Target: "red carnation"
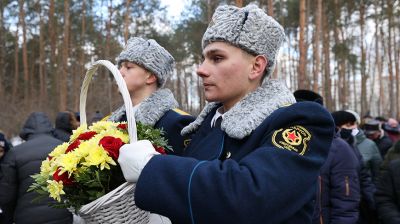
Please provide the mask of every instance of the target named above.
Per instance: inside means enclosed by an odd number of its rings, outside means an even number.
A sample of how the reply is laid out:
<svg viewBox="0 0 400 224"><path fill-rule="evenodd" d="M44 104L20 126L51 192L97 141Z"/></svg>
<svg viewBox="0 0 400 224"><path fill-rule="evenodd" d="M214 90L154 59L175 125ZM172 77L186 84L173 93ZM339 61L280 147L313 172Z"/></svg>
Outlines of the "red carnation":
<svg viewBox="0 0 400 224"><path fill-rule="evenodd" d="M79 147L80 143L80 142L77 138L75 141L68 146L65 152L66 153L67 153L74 150Z"/></svg>
<svg viewBox="0 0 400 224"><path fill-rule="evenodd" d="M160 146L157 146L153 144L153 146L157 152L159 152L161 154L166 154L166 152L164 148Z"/></svg>
<svg viewBox="0 0 400 224"><path fill-rule="evenodd" d="M122 123L118 125L117 128L125 130L127 130L127 124L126 123Z"/></svg>
<svg viewBox="0 0 400 224"><path fill-rule="evenodd" d="M105 136L99 141L99 145L101 145L108 153L114 160L118 159L119 154L119 150L121 147L121 146L125 144L120 138L116 138L109 136Z"/></svg>
<svg viewBox="0 0 400 224"><path fill-rule="evenodd" d="M79 135L77 139L80 140L88 140L92 138L93 136L97 134L95 131L88 131L90 132L86 132Z"/></svg>
<svg viewBox="0 0 400 224"><path fill-rule="evenodd" d="M58 181L56 182L61 181L62 181L63 185L68 186L70 186L74 184L74 179L72 177L68 177L68 172L64 172L63 174L59 175L60 171L59 167L56 172L53 175L53 180Z"/></svg>

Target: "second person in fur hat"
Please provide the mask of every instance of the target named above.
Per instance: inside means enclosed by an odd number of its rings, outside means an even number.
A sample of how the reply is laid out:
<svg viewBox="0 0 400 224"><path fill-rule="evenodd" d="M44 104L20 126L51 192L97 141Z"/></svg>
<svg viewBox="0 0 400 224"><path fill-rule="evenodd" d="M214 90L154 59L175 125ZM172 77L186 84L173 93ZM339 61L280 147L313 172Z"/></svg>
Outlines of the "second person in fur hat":
<svg viewBox="0 0 400 224"><path fill-rule="evenodd" d="M126 83L134 108L135 120L140 123L153 126L153 127L163 129L169 145L172 146L173 154L181 154L188 140L180 135L182 128L189 124L194 118L187 113L178 109L178 103L169 89L163 88L166 81L172 74L174 65L174 59L169 52L152 39L147 40L139 37L131 37L128 41L124 49L117 58L117 62L120 71ZM124 105L111 114L108 119L114 121L121 121L126 120L125 107Z"/></svg>

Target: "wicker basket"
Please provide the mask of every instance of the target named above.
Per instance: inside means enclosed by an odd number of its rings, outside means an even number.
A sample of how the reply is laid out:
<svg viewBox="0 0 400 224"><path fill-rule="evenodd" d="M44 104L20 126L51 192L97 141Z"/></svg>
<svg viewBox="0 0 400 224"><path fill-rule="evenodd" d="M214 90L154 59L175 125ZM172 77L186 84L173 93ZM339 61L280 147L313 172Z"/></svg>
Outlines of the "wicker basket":
<svg viewBox="0 0 400 224"><path fill-rule="evenodd" d="M134 194L135 184L129 183L124 183L117 188L105 195L90 203L85 205L79 210L78 215L84 219L85 223L89 224L93 223L148 223L149 219L149 212L140 209L135 205ZM88 88L91 80L94 74L101 65L109 69L113 75L116 81L123 98L126 110L128 129L129 137L131 142L137 141L137 135L136 124L132 109L132 102L124 80L116 67L110 62L106 60L100 60L93 63L87 72L81 88L80 103L80 118L81 124L86 124L86 101Z"/></svg>

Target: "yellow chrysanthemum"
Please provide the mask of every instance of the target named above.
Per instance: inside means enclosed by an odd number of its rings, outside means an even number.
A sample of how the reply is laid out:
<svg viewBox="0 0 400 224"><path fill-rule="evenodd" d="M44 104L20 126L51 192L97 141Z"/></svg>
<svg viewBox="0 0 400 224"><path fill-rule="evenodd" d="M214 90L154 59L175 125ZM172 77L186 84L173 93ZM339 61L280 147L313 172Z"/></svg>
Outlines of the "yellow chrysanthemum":
<svg viewBox="0 0 400 224"><path fill-rule="evenodd" d="M108 155L106 151L100 146L96 145L92 145L92 147L90 147L90 150L88 156L85 157L85 161L83 164L83 165L88 166L100 166L100 169L103 170L104 168L109 169L111 169L110 168L109 164L114 165L116 165L115 161L109 156Z"/></svg>
<svg viewBox="0 0 400 224"><path fill-rule="evenodd" d="M44 177L46 177L50 176L56 171L56 167L54 163L47 158L46 160L42 161L42 163L40 169L40 175Z"/></svg>
<svg viewBox="0 0 400 224"><path fill-rule="evenodd" d="M75 130L73 130L73 133L70 138L70 142L72 142L81 134L88 131L87 126L88 125L84 124L82 125Z"/></svg>
<svg viewBox="0 0 400 224"><path fill-rule="evenodd" d="M60 168L60 174L61 174L68 171L69 175L74 172L77 168L80 158L73 152L72 152L65 154L61 155L57 161L56 162L57 164Z"/></svg>
<svg viewBox="0 0 400 224"><path fill-rule="evenodd" d="M77 147L74 151L70 152L74 154L79 158L79 160L86 157L89 153L89 150L92 144L93 144L92 139L91 140L82 142L81 143L78 148Z"/></svg>
<svg viewBox="0 0 400 224"><path fill-rule="evenodd" d="M105 130L112 129L116 128L116 123L115 123L108 121L100 121L93 124L93 125L89 127L90 130L99 133Z"/></svg>
<svg viewBox="0 0 400 224"><path fill-rule="evenodd" d="M109 129L104 131L99 134L101 137L100 139L105 136L111 136L115 138L119 138L125 143L129 143L129 135L117 129Z"/></svg>
<svg viewBox="0 0 400 224"><path fill-rule="evenodd" d="M69 145L66 141L65 143L62 144L57 146L49 155L49 156L53 157L57 157L62 154L64 154Z"/></svg>
<svg viewBox="0 0 400 224"><path fill-rule="evenodd" d="M50 197L51 197L59 202L61 202L61 195L65 194L65 192L63 190L63 186L62 181L57 182L57 181L52 180L48 180L47 183L48 183L47 187L48 193L49 191Z"/></svg>

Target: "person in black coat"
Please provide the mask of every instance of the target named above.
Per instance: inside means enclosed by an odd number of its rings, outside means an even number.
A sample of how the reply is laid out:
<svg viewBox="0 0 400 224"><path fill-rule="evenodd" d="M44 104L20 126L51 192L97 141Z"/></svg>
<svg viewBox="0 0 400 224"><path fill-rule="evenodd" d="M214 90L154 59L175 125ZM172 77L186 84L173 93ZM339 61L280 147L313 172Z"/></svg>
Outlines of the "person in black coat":
<svg viewBox="0 0 400 224"><path fill-rule="evenodd" d="M359 217L360 189L359 177L360 163L355 151L347 142L340 137L339 133L336 134L329 149L329 151L327 159L320 170L317 193L317 200L312 223L316 224L321 223L345 223L347 224L356 223ZM323 105L323 97L317 93L310 90L304 90L300 89L293 93L297 102L306 101L316 102Z"/></svg>
<svg viewBox="0 0 400 224"><path fill-rule="evenodd" d="M387 168L382 170L379 177L377 184L377 190L375 194L376 201L378 210L379 216L383 224L400 224L400 160L398 159L392 161Z"/></svg>
<svg viewBox="0 0 400 224"><path fill-rule="evenodd" d="M363 127L365 135L370 139L374 141L378 147L379 150L382 158L384 158L388 150L392 147L393 143L391 139L387 136L385 132L382 130L381 125L378 121L374 120L370 120L365 123Z"/></svg>
<svg viewBox="0 0 400 224"><path fill-rule="evenodd" d="M73 130L74 130L79 126L79 122L76 117L74 113L69 111L58 112L55 122L55 125L54 136L64 142L68 142Z"/></svg>
<svg viewBox="0 0 400 224"><path fill-rule="evenodd" d="M0 132L0 163L1 161L4 157L7 152L11 149L11 145L7 139L6 139L4 134Z"/></svg>
<svg viewBox="0 0 400 224"><path fill-rule="evenodd" d="M0 206L5 213L3 219L0 223L28 223L32 224L36 223L40 224L47 223L57 224L72 223L72 215L67 209L58 209L50 207L49 204L55 202L48 198L44 199L37 203L31 201L38 196L36 192L27 192L28 188L33 182L31 175L40 172L41 163L56 146L63 142L53 137L53 128L51 123L46 114L39 112L34 112L29 116L20 133L20 137L26 141L8 152L1 165L0 194Z"/></svg>

